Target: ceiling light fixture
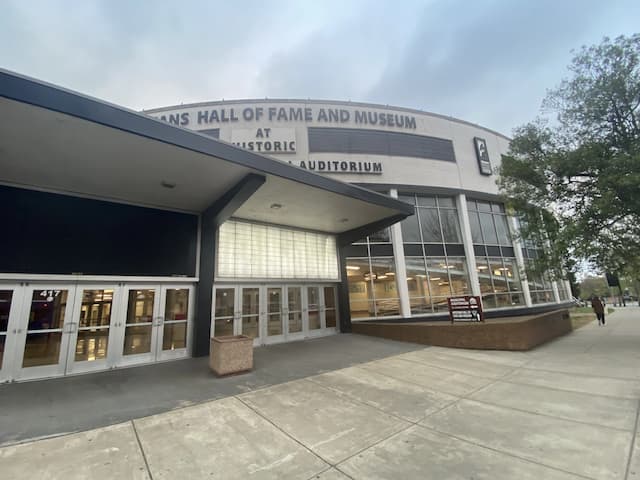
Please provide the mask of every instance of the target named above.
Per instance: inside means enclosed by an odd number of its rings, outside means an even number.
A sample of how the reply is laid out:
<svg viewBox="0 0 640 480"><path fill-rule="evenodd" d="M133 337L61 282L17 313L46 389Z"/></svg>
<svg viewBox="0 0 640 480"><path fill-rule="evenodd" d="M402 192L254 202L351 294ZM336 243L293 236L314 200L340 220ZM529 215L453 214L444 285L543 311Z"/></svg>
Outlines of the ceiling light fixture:
<svg viewBox="0 0 640 480"><path fill-rule="evenodd" d="M282 208L282 204L276 203L274 203L270 205L270 208L274 210L278 210Z"/></svg>
<svg viewBox="0 0 640 480"><path fill-rule="evenodd" d="M164 180L161 181L161 186L165 187L166 188L171 189L175 188L176 184L173 182L171 182Z"/></svg>

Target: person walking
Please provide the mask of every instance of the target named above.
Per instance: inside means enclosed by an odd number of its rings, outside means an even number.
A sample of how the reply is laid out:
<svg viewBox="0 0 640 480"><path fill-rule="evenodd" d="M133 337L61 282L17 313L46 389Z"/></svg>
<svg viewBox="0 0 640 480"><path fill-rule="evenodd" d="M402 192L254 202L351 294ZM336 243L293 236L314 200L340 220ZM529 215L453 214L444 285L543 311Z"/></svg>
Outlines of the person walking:
<svg viewBox="0 0 640 480"><path fill-rule="evenodd" d="M600 298L594 295L591 300L591 305L597 317L599 325L605 325L605 316L604 305Z"/></svg>

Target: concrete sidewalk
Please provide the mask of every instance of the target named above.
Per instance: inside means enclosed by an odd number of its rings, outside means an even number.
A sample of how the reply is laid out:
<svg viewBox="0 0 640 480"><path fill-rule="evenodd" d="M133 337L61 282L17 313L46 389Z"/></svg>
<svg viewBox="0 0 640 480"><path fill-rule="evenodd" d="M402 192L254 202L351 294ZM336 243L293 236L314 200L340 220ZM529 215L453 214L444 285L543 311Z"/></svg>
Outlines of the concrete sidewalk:
<svg viewBox="0 0 640 480"><path fill-rule="evenodd" d="M640 394L640 309L624 307L609 316L606 328L594 323L529 353L458 350L432 347L415 348L372 361L106 427L0 449L0 478L61 479L89 478L192 479L206 478L379 479L629 479L640 478L640 440L637 435Z"/></svg>

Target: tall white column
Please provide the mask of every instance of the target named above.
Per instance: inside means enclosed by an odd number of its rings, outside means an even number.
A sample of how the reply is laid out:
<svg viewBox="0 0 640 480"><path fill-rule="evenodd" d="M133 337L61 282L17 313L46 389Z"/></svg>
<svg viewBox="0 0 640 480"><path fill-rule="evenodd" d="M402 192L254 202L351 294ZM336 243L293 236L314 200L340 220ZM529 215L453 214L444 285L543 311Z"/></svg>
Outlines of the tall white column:
<svg viewBox="0 0 640 480"><path fill-rule="evenodd" d="M515 218L511 216L507 216L511 228L513 240L513 247L515 252L515 256L518 269L519 269L521 285L525 301L525 305L528 307L532 307L532 300L529 286L526 275L526 271L524 259L522 252L522 244L520 240L516 238L519 234L519 230Z"/></svg>
<svg viewBox="0 0 640 480"><path fill-rule="evenodd" d="M395 262L396 276L396 285L399 296L400 306L400 312L403 318L411 317L411 313L407 280L406 266L404 253L402 232L400 222L398 222L391 226L391 238L393 249ZM398 194L397 189L390 190L390 197L398 199Z"/></svg>
<svg viewBox="0 0 640 480"><path fill-rule="evenodd" d="M460 194L456 196L456 202L464 246L465 255L467 268L471 285L472 292L474 296L481 296L481 292L480 288L474 249L466 200L466 194Z"/></svg>
<svg viewBox="0 0 640 480"><path fill-rule="evenodd" d="M551 282L552 286L553 296L554 294L555 303L559 303L560 302L560 298L558 286L556 281L555 280Z"/></svg>
<svg viewBox="0 0 640 480"><path fill-rule="evenodd" d="M569 299L567 300L573 301L573 294L571 288L571 284L569 280L563 280L565 284L565 288L568 296L569 296Z"/></svg>

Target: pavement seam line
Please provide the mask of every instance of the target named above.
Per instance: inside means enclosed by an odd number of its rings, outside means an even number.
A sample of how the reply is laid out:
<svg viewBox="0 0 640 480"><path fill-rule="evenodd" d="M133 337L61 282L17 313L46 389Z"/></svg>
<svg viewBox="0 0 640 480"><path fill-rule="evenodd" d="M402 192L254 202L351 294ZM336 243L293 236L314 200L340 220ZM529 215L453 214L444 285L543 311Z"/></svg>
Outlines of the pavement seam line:
<svg viewBox="0 0 640 480"><path fill-rule="evenodd" d="M135 425L135 421L131 420L130 422L132 426L133 431L141 453L148 473L150 480L153 480L153 478L146 454L142 445L137 429Z"/></svg>
<svg viewBox="0 0 640 480"><path fill-rule="evenodd" d="M417 425L417 423L400 418L377 409L359 401L357 403L368 406L380 412L393 417L396 419L408 424L404 427L391 433L387 436L358 451L334 464L330 462L311 450L310 448L303 444L297 439L260 413L243 401L239 399L243 404L271 423L285 434L293 439L316 456L326 463L339 470L338 465L350 459L368 449L412 427ZM338 393L330 389L321 385L320 386L334 393ZM310 382L317 386L317 382ZM350 399L346 399L347 401L351 401Z"/></svg>
<svg viewBox="0 0 640 480"><path fill-rule="evenodd" d="M446 366L436 365L426 360L423 361L405 358L399 358L397 359L420 365L439 369L455 373L471 376L469 373L451 368L447 368ZM490 379L495 379L495 376L489 376L477 374L478 377ZM506 373L501 375L499 378L501 378L505 375L511 373L515 367L506 367L511 369ZM490 365L496 365L486 362L482 363Z"/></svg>
<svg viewBox="0 0 640 480"><path fill-rule="evenodd" d="M640 378L636 377L635 378L627 377L604 376L600 375L592 375L583 373L575 372L570 372L558 370L554 370L537 368L528 368L524 366L516 368L518 370L522 369L541 372L548 373L557 373L566 375L583 377L590 378L615 380L628 381L639 383Z"/></svg>
<svg viewBox="0 0 640 480"><path fill-rule="evenodd" d="M320 460L321 461L326 464L330 467L336 466L312 450L296 438L263 414L258 410L237 396L234 396L234 398L252 411L257 415L273 426L287 437L291 439ZM326 469L314 475L318 475L323 472L329 469Z"/></svg>
<svg viewBox="0 0 640 480"><path fill-rule="evenodd" d="M610 395L574 390L563 389L558 387L553 387L532 383L528 383L524 381L517 381L509 377L500 381L504 383L514 384L515 385L530 386L542 389L550 390L560 392L564 392L582 394L582 395L598 397L610 399L627 400L635 400L636 397L626 397Z"/></svg>
<svg viewBox="0 0 640 480"><path fill-rule="evenodd" d="M574 476L590 480L598 480L597 478L591 477L559 468L559 467L546 464L533 460L529 458L520 456L511 452L497 449L497 448L474 441L446 432L444 432L434 427L421 424L418 424L419 427L435 432L439 434L453 438L460 441L504 455L547 468Z"/></svg>
<svg viewBox="0 0 640 480"><path fill-rule="evenodd" d="M636 412L636 416L635 427L633 432L633 436L631 442L629 454L625 472L625 480L629 478L631 463L633 456L635 445L638 435L638 424L640 420L640 399L638 405Z"/></svg>
<svg viewBox="0 0 640 480"><path fill-rule="evenodd" d="M557 420L562 420L583 425L608 429L623 433L629 433L633 430L614 427L606 425L590 423L565 417L560 417L553 415L532 411L490 402L489 401L481 400L474 398L463 398L466 400L475 402L486 405L493 406L522 413L540 416Z"/></svg>

